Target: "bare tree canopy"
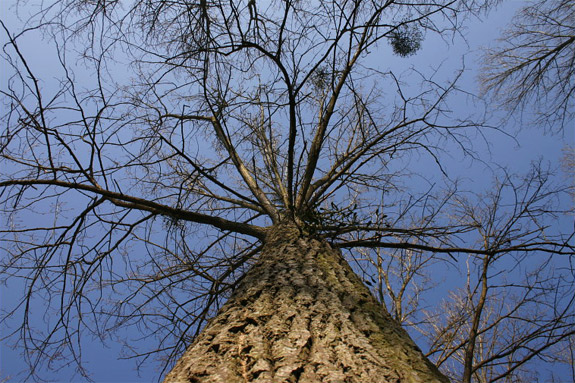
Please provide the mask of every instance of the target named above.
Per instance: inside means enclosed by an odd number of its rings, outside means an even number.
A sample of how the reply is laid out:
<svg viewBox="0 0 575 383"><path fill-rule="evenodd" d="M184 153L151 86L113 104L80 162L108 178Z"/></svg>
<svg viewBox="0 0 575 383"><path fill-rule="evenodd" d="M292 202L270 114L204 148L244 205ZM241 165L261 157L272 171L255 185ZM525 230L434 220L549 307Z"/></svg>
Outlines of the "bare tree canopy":
<svg viewBox="0 0 575 383"><path fill-rule="evenodd" d="M484 10L491 2L443 0L405 1L178 1L152 0L135 2L62 0L38 7L19 32L13 31L0 21L7 42L3 48L3 66L10 69L9 81L1 90L3 109L0 142L0 203L6 224L2 229L2 281L24 286L19 303L3 312L3 323L17 323L5 337L21 346L30 369L28 380L41 380L43 371L73 365L78 375L89 378L82 352L82 339L87 333L105 340L127 328L136 328L147 341L145 350L128 340L125 350L141 364L161 359L163 377L189 349L169 377L215 381L228 373L240 380L324 381L380 379L383 373L389 381L446 381L446 377L463 382L516 381L536 357L559 359L572 345L574 333L574 228L564 220L574 209L564 203L571 189L556 182L544 165L535 163L530 173L520 178L500 170L489 192L470 191L444 173L449 153L482 160L475 144L493 130L480 108L464 116L453 111L454 99L473 96L458 88L459 70L448 80L416 69L404 76L389 69L384 58L369 54L378 49L406 58L415 55L430 35L448 40L459 33L467 18ZM468 272L464 284L440 310L424 310L418 295L429 266ZM40 31L54 50L55 66L46 77L26 55L25 38ZM422 174L426 187L415 188L409 166L416 155L436 165L443 187L433 187L433 175ZM252 343L256 335L298 351L298 363L282 367L288 356L286 350L264 351L280 362L269 362ZM214 354L204 365L216 370L239 354L247 357L217 377L181 365L194 356ZM424 353L443 370L440 374L395 321L411 327L425 344ZM376 301L341 257L342 253L376 295ZM319 300L293 309L301 294L310 294ZM329 338L334 332L316 323L340 325L341 337ZM272 301L260 293L268 289L277 293ZM213 343L220 328L226 330L219 343ZM275 315L285 321L270 330ZM341 369L321 368L323 361ZM365 370L354 370L368 359ZM568 110L567 98L558 110ZM487 316L497 310L498 320Z"/></svg>
<svg viewBox="0 0 575 383"><path fill-rule="evenodd" d="M575 5L572 0L545 0L543 1L529 1L517 14L510 25L503 33L498 45L487 50L484 58L485 64L481 75L484 91L491 93L511 111L527 108L535 108L538 115L534 123L548 130L556 130L564 127L571 130L574 122L575 100Z"/></svg>

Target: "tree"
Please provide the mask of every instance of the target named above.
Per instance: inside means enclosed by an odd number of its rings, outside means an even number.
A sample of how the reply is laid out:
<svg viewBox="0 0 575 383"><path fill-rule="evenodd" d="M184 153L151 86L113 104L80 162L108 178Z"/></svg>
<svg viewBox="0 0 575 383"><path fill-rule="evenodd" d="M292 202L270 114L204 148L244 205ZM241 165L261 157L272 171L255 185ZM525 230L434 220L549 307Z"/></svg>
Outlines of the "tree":
<svg viewBox="0 0 575 383"><path fill-rule="evenodd" d="M447 381L363 285L342 257L382 249L456 257L463 253L485 258L501 254L531 253L568 257L575 253L571 233L544 227L531 237L528 232L512 233L525 241L476 243L467 233L481 229L490 234L489 223L465 221L451 215L446 198L436 197L434 189L410 195L402 188L403 166L410 153L422 153L442 165L442 149L449 143L474 157L472 134L488 128L480 118L456 118L449 112L450 97L461 93L454 80L444 83L417 71L421 83L406 85L400 76L369 63L369 51L388 42L395 53L406 58L421 47L423 35L457 33L465 18L486 4L454 1L386 2L343 1L308 3L298 1L256 2L169 2L161 0L127 4L70 0L40 9L25 31L17 35L4 28L8 40L3 57L14 73L2 94L6 105L1 150L4 172L0 181L2 205L10 226L3 233L3 277L22 279L26 289L20 306L7 313L6 318L18 316L19 327L13 333L23 345L35 380L41 364L74 363L84 377L80 339L85 331L106 339L110 330L137 325L159 340L155 348L133 353L143 364L152 354L167 359L166 369L179 359L166 381L207 381ZM55 88L45 86L27 59L20 40L36 28L52 37L61 73ZM38 333L34 299L46 300L47 331ZM122 85L121 62L129 62L130 81Z"/></svg>
<svg viewBox="0 0 575 383"><path fill-rule="evenodd" d="M575 91L575 67L573 63L575 59L575 10L571 0L546 0L535 2L530 2L520 10L513 20L510 27L504 32L499 45L486 51L484 59L485 64L481 78L485 92L492 94L511 111L534 107L538 115L535 122L539 126L551 129L568 126L573 122L575 106L573 102Z"/></svg>
<svg viewBox="0 0 575 383"><path fill-rule="evenodd" d="M552 175L538 164L525 176L521 178L505 174L487 192L479 194L461 191L447 193L440 203L448 206L452 218L473 230L465 234L485 249L485 253L471 253L464 255L466 270L454 264L453 272L463 271L465 277L461 286L450 289L448 299L443 299L441 304L430 305L429 301L438 293L435 287L443 282L431 277L435 265L443 261L432 253L409 250L367 253L367 262L373 263L377 272L376 290L395 318L401 323L422 333L429 345L428 355L455 382L540 381L533 360L542 359L556 366L564 363L560 359L566 357L575 329L573 278L564 268L570 262L558 253L545 256L532 248L548 241L549 228L542 224L548 215L556 216L553 209L558 192L551 183ZM563 369L556 377L561 381L569 381ZM549 381L549 377L541 376L542 381Z"/></svg>
<svg viewBox="0 0 575 383"><path fill-rule="evenodd" d="M572 308L574 297L572 280L564 280L565 274L549 265L559 266L562 262L550 256L531 259L528 251L519 250L512 253L498 247L508 248L511 243L518 249L547 241L539 219L550 211L552 204L549 198L555 194L548 184L550 174L535 168L531 173L522 179L507 177L495 184L492 191L481 196L479 203L459 198L455 201L461 218L466 220L478 230L477 236L486 248L493 248L492 254L470 255L468 263L467 283L455 296L441 308L448 318L446 322L438 320L439 314L435 312L428 328L432 346L430 353L441 353L437 364L449 363L452 371L462 382L537 381L537 373L527 367L533 358L553 360L558 345L564 346L575 333L574 327L575 319ZM505 196L511 194L515 196L510 202ZM565 375L560 380L568 380Z"/></svg>

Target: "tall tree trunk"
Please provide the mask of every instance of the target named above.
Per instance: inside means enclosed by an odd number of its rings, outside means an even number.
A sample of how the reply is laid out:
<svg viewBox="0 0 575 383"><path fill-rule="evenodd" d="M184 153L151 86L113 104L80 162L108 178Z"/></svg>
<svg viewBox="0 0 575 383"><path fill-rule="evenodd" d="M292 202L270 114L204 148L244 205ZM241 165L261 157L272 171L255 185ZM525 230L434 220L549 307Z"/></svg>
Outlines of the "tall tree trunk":
<svg viewBox="0 0 575 383"><path fill-rule="evenodd" d="M376 300L343 258L338 250L334 250L324 241L302 236L294 226L282 225L271 230L259 260L239 283L238 287L217 315L206 327L165 378L165 382L207 383L274 382L359 382L363 383L414 382L449 382L435 366L426 359L405 331L391 317Z"/></svg>

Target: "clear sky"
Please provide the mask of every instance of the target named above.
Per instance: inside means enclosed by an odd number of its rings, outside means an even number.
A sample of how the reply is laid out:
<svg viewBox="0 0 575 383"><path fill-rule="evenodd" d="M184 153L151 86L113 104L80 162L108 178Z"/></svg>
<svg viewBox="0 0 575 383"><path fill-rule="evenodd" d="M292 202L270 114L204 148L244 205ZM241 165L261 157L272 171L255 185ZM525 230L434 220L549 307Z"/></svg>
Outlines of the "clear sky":
<svg viewBox="0 0 575 383"><path fill-rule="evenodd" d="M476 20L468 24L468 29L465 33L467 43L460 40L453 46L448 46L438 38L429 38L424 41L420 52L408 58L403 58L391 55L391 49L383 44L378 51L371 52L374 61L398 70L414 66L424 71L442 65L441 73L449 77L465 63L466 72L459 86L474 93L478 91L476 80L480 47L492 45L517 9L522 5L523 1L506 1L484 20ZM517 141L500 133L486 133L492 137L491 162L516 171L526 171L532 161L540 158L556 166L559 162L565 143L575 145L574 128L562 135L546 135L532 127L519 130L519 125L510 125L505 129L510 133L517 136ZM159 365L152 361L141 367L138 375L134 360L119 360L120 346L111 340L104 346L96 339L85 338L84 347L84 360L90 361L87 365L95 382L150 382L157 376L155 372ZM48 83L52 81L51 76L52 65L56 63L53 52L37 34L31 33L29 38L25 39L24 51L35 71ZM453 152L453 161L446 165L450 174L466 177L479 188L483 188L493 176L480 164L463 161L458 153ZM0 382L18 382L18 372L26 368L19 350L14 350L9 347L10 341L3 341L0 345ZM0 18L14 31L22 25L13 13L13 0L0 0ZM17 282L7 286L0 286L0 306L3 310L10 306L19 291ZM55 374L48 372L41 374L56 381L69 381L70 371L65 370ZM476 107L463 98L453 105L454 110L461 109L463 115L466 109ZM5 88L9 72L5 70L1 70L1 88ZM131 328L128 337L138 337L145 336ZM421 166L423 170L427 164L415 161L413 166ZM10 330L3 325L0 329L3 336ZM0 41L5 42L5 35L1 33ZM83 381L75 377L74 382ZM3 216L1 224L6 224ZM464 62L461 58L465 54Z"/></svg>

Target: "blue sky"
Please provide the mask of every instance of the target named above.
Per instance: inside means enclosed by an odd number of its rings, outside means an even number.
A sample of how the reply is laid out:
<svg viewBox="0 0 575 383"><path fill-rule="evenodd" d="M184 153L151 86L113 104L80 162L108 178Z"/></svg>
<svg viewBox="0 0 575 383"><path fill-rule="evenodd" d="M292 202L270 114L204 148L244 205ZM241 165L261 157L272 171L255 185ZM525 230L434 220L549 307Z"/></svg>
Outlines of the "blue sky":
<svg viewBox="0 0 575 383"><path fill-rule="evenodd" d="M459 40L455 46L449 46L438 38L429 38L424 41L422 50L414 56L403 58L392 56L390 48L382 45L378 51L372 52L373 62L381 62L397 71L413 66L423 71L429 71L442 64L441 76L449 77L465 63L466 72L459 86L471 92L478 92L478 86L476 80L480 47L492 45L523 1L507 1L483 21L475 20L468 24L468 29L465 33L467 43ZM522 172L527 170L531 161L541 159L555 166L559 163L565 143L573 145L575 141L573 129L562 135L546 135L532 127L520 129L518 124L510 124L504 129L517 139L495 132L485 132L491 143L491 154L487 155L486 148L482 149L489 161L514 171ZM135 362L131 360L119 360L120 348L113 340L109 340L106 345L102 345L99 340L86 338L84 346L84 360L89 361L87 365L95 382L151 382L157 375L158 364L148 363L137 372ZM57 65L53 55L54 51L37 35L32 34L25 40L24 52L40 78L44 79L47 88L52 80L52 72ZM466 177L469 181L469 185L476 185L479 190L489 183L492 175L483 165L465 160L454 150L453 161L446 163L449 175ZM11 349L7 340L0 343L0 383L8 378L8 382L18 382L18 372L26 368L23 359L18 350ZM14 30L20 27L18 20L11 16L13 0L5 0L0 3L0 14L3 21ZM18 282L7 286L0 286L0 307L4 309L14 302L15 292L19 291ZM64 370L58 373L44 372L40 374L56 381L68 381L72 370ZM460 98L453 105L453 109L464 111L477 106L470 103L468 99ZM428 165L427 161L413 161L414 170L425 170ZM5 70L1 70L1 87L5 87L9 73ZM131 328L128 337L146 336ZM8 330L3 326L0 333L4 335ZM498 112L492 121L498 121ZM482 143L478 140L477 147L482 147ZM74 382L83 381L75 377ZM3 33L0 38L5 39Z"/></svg>

